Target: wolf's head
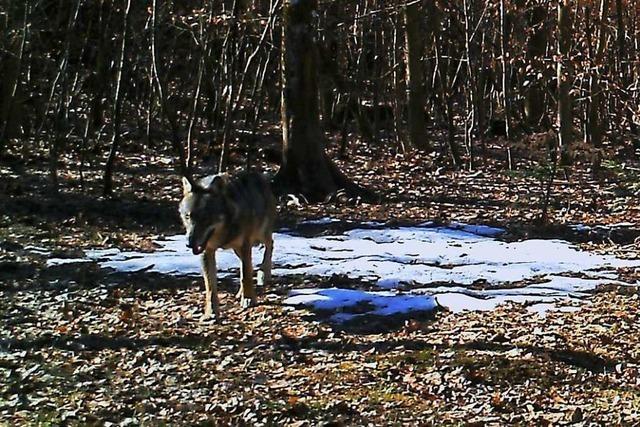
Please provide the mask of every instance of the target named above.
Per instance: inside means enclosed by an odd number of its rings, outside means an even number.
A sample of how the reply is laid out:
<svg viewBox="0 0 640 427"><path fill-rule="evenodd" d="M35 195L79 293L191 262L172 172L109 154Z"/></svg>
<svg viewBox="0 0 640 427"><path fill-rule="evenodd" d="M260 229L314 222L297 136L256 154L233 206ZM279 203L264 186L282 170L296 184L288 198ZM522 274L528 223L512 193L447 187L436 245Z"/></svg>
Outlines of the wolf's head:
<svg viewBox="0 0 640 427"><path fill-rule="evenodd" d="M227 182L226 175L214 175L203 178L198 183L194 183L183 176L183 197L179 205L179 211L186 230L187 245L196 255L202 253L206 248L207 243L217 228L224 224L227 210L225 193Z"/></svg>

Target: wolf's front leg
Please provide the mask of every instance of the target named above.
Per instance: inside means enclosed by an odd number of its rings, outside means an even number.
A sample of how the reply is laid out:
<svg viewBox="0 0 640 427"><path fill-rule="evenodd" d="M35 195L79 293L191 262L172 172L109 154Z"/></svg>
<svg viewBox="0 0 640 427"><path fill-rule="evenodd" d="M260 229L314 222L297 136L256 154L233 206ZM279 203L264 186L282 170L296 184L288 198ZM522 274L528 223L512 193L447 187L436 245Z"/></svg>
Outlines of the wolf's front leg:
<svg viewBox="0 0 640 427"><path fill-rule="evenodd" d="M264 242L265 250L262 263L260 267L257 278L258 286L264 286L270 283L271 279L272 260L273 244L273 240L270 235L269 238Z"/></svg>
<svg viewBox="0 0 640 427"><path fill-rule="evenodd" d="M220 319L218 293L217 295L217 272L215 256L215 250L206 249L201 258L201 263L205 284L205 300L204 313L201 320L209 320L214 314L217 322Z"/></svg>
<svg viewBox="0 0 640 427"><path fill-rule="evenodd" d="M241 286L239 294L242 308L247 308L256 305L257 301L255 289L253 282L253 268L251 256L251 243L244 243L239 252L236 252L240 258L242 263L241 274Z"/></svg>

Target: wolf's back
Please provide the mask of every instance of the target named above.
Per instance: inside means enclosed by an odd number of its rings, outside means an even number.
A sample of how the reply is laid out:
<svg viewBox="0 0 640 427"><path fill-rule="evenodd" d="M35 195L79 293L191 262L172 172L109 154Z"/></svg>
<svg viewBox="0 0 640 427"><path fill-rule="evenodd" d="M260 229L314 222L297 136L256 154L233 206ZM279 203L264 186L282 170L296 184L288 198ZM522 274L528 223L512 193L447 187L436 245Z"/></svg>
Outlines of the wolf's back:
<svg viewBox="0 0 640 427"><path fill-rule="evenodd" d="M264 175L256 172L251 171L239 173L229 182L228 195L233 203L235 204L240 215L245 220L257 220L261 222L266 219L272 225L275 219L276 201L269 182Z"/></svg>

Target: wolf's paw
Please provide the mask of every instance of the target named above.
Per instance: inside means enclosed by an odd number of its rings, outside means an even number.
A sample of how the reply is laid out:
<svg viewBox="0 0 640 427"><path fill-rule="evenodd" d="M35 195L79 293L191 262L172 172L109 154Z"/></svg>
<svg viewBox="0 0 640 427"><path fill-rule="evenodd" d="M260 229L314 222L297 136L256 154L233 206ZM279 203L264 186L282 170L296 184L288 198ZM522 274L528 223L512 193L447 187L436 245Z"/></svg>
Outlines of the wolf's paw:
<svg viewBox="0 0 640 427"><path fill-rule="evenodd" d="M205 312L199 319L200 323L220 323L221 318L220 314L217 310L216 312Z"/></svg>
<svg viewBox="0 0 640 427"><path fill-rule="evenodd" d="M255 296L253 297L244 297L244 296L240 298L240 304L243 309L246 309L254 306L257 304L257 300Z"/></svg>
<svg viewBox="0 0 640 427"><path fill-rule="evenodd" d="M260 270L257 274L257 285L258 287L262 287L268 285L271 279L270 275L269 275L264 272Z"/></svg>

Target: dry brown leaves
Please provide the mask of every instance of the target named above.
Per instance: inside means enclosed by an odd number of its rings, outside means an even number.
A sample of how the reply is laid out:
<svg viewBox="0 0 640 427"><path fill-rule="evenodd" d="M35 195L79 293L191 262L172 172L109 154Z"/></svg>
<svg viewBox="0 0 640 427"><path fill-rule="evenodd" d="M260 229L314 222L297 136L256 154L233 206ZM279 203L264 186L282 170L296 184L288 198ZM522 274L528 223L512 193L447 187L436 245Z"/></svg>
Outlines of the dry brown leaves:
<svg viewBox="0 0 640 427"><path fill-rule="evenodd" d="M232 296L238 285L226 279L222 284L223 321L220 325L198 323L202 299L201 280L148 274L116 275L87 264L45 268L44 257L25 248L34 243L60 256L76 256L78 248L96 246L142 247L153 251L152 238L179 230L174 204L179 196L177 177L169 171L170 157L154 156L126 156L129 172L120 170L121 199L99 203L79 193L71 172L59 199L49 198L37 173L25 184L14 179L3 198L0 253L0 422L11 424L194 424L198 423L315 425L320 422L355 424L576 424L635 424L640 422L640 326L638 290L633 287L605 289L574 313L552 312L542 317L519 305L508 305L494 311L457 314L440 311L433 320L413 319L388 332L366 335L335 329L302 311L287 309L281 303L288 290L304 280L322 285L320 278L279 277L254 310L241 311ZM536 215L540 194L537 181L487 168L481 172L456 172L435 168L432 156L414 154L392 155L379 150L375 163L365 151L339 165L360 183L379 189L387 202L370 206L352 201L342 204L293 207L284 213L283 221L294 223L301 218L331 216L352 220L412 221L449 220L495 224L530 233L526 226ZM554 223L613 223L638 219L639 207L614 181L593 182L586 174L576 173L570 182L558 181L552 211ZM639 244L627 241L621 247L603 239L592 247L637 257ZM98 172L87 172L91 194L99 189ZM639 281L639 270L627 269L620 276L629 282Z"/></svg>

